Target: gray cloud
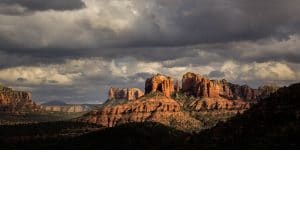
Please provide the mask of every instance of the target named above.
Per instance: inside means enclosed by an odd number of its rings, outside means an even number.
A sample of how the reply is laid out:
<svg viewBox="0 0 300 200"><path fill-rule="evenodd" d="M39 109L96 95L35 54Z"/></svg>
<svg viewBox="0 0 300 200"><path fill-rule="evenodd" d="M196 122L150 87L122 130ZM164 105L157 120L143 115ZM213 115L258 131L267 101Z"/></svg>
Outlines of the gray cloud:
<svg viewBox="0 0 300 200"><path fill-rule="evenodd" d="M151 1L141 0L87 0L83 2L78 0L64 0L44 2L36 0L0 0L0 81L16 88L25 87L33 91L37 100L42 101L47 98L62 98L69 102L74 101L79 102L105 100L107 91L110 86L122 87L129 86L143 88L145 79L155 73L163 73L173 76L178 80L185 71L194 71L208 76L212 78L226 78L233 82L240 83L248 83L254 86L268 82L277 82L283 84L299 81L300 59L300 0L272 0L268 1L254 0L155 0Z"/></svg>
<svg viewBox="0 0 300 200"><path fill-rule="evenodd" d="M86 0L86 11L74 11L78 13L47 13L19 18L6 16L3 20L7 24L12 25L9 30L2 28L2 47L8 47L38 49L61 49L65 51L69 49L80 50L113 47L140 47L158 47L181 46L200 44L220 43L236 41L255 40L270 37L282 39L298 32L300 23L299 0L282 1L278 0L269 1L249 0L203 0L199 1L193 0L165 0L143 1L139 0L125 1L101 1ZM16 3L27 5L33 9L38 9L40 4L48 8L65 9L69 6L77 5L79 1L60 1L48 3L37 1L17 1ZM11 36L10 31L16 32Z"/></svg>
<svg viewBox="0 0 300 200"><path fill-rule="evenodd" d="M213 72L212 70L209 74L209 77L216 78L220 79L225 77L225 73L221 71L215 70Z"/></svg>

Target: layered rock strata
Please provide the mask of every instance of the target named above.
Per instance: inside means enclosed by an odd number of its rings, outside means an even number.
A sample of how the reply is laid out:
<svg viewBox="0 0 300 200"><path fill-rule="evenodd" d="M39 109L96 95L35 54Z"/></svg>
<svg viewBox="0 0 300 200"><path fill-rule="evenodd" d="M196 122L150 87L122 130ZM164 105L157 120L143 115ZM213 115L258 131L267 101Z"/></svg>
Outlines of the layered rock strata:
<svg viewBox="0 0 300 200"><path fill-rule="evenodd" d="M86 112L92 110L88 107L83 105L74 105L58 106L51 106L43 105L42 104L41 109L48 112L54 112L71 113L77 113Z"/></svg>
<svg viewBox="0 0 300 200"><path fill-rule="evenodd" d="M145 87L145 94L153 93L156 92L160 92L164 94L165 96L170 98L171 96L174 92L175 91L174 86L174 82L172 78L159 74L156 75L146 80Z"/></svg>
<svg viewBox="0 0 300 200"><path fill-rule="evenodd" d="M156 122L175 127L182 130L190 131L209 127L221 120L225 120L239 112L241 113L250 108L251 104L256 103L261 94L267 95L275 89L269 87L265 87L258 89L253 89L247 86L241 86L229 83L225 80L218 81L214 80L210 80L200 75L192 73L188 73L183 76L181 90L178 81L174 84L173 79L159 74L148 79L145 84L145 91L146 95L138 99L136 100L114 104L106 104L101 109L92 111L80 119L86 122L100 124L106 127L112 127L121 124L133 122L143 122L147 121ZM124 98L129 100L124 92L117 95L112 89L109 95L111 99L116 98ZM210 117L208 120L206 116ZM147 95L151 93L153 95Z"/></svg>
<svg viewBox="0 0 300 200"><path fill-rule="evenodd" d="M197 119L192 118L186 113L182 111L180 103L179 103L174 100L163 95L159 95L151 98L147 97L143 97L135 101L130 101L124 104L113 106L106 106L100 110L96 110L83 117L81 120L89 123L93 123L100 124L106 127L112 127L121 124L133 122L143 122L148 121L161 123L166 125L173 126L179 129L185 130L186 129L191 130L199 128L201 124Z"/></svg>
<svg viewBox="0 0 300 200"><path fill-rule="evenodd" d="M195 97L202 98L224 98L232 100L236 100L241 99L247 101L251 101L256 100L259 95L259 90L253 89L246 85L241 86L234 84L230 83L225 80L217 81L219 80L210 80L198 74L192 73L188 73L183 76L182 83L182 91L187 94Z"/></svg>
<svg viewBox="0 0 300 200"><path fill-rule="evenodd" d="M38 107L32 100L32 95L30 92L16 91L13 90L9 88L2 86L0 86L0 112L14 113L29 110L33 110L38 109Z"/></svg>
<svg viewBox="0 0 300 200"><path fill-rule="evenodd" d="M144 94L140 89L134 88L110 88L109 93L109 100L118 99L123 99L131 101L131 100L135 100L143 96Z"/></svg>
<svg viewBox="0 0 300 200"><path fill-rule="evenodd" d="M210 111L217 110L234 110L242 112L245 110L249 109L251 104L248 102L247 102L240 100L230 100L223 98L203 98L193 101L189 106L189 108L195 111L199 111L212 110Z"/></svg>

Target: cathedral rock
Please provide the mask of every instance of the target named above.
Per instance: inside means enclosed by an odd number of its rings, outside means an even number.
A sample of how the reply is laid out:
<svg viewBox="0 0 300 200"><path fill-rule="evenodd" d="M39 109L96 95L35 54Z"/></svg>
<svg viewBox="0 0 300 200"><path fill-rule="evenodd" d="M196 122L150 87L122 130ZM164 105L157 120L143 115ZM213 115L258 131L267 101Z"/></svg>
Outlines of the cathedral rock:
<svg viewBox="0 0 300 200"><path fill-rule="evenodd" d="M109 99L123 99L132 101L113 104L106 104L99 109L94 110L80 118L79 121L91 123L99 124L105 127L111 127L122 124L136 122L156 122L182 130L189 131L208 128L213 124L227 119L250 108L252 104L256 103L261 93L265 97L277 89L268 86L258 89L253 89L245 85L241 86L227 82L226 80L210 80L200 75L193 73L188 73L183 76L181 89L179 82L175 81L170 77L158 74L146 80L145 87L145 94L154 94L142 96L142 92L137 89L121 89L111 88L109 92ZM177 95L172 96L173 93Z"/></svg>
<svg viewBox="0 0 300 200"><path fill-rule="evenodd" d="M175 89L174 86L174 82L172 78L159 74L156 75L146 80L145 87L145 93L148 94L154 92L161 92L167 97L171 97L172 93L174 93Z"/></svg>

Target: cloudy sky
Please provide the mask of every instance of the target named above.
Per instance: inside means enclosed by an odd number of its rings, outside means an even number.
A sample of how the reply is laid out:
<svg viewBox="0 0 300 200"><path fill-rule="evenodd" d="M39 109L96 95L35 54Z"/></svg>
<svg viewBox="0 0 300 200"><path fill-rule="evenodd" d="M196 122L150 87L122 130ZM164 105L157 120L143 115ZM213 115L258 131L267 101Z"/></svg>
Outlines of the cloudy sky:
<svg viewBox="0 0 300 200"><path fill-rule="evenodd" d="M225 78L234 83L247 84L256 87L263 84L276 83L280 85L287 85L300 81L300 0L154 0L54 0L50 1L32 0L0 0L0 83L21 90L33 91L34 101L43 102L50 100L63 100L70 103L91 103L104 101L107 97L107 91L111 86L122 87L137 87L144 89L144 80L153 74L162 73L178 79L186 72L191 71L203 74L213 79L220 79Z"/></svg>

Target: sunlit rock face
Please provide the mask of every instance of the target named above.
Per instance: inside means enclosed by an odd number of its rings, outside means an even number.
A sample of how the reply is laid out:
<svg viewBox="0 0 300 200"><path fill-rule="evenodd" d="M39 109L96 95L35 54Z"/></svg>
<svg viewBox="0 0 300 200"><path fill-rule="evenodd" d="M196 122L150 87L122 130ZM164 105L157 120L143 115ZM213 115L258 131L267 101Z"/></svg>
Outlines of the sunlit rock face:
<svg viewBox="0 0 300 200"><path fill-rule="evenodd" d="M192 73L188 73L183 76L182 83L182 91L188 95L192 95L196 97L204 98L208 97L212 98L216 98L220 97L220 94L222 90L223 90L222 85L215 81L211 81L200 75Z"/></svg>
<svg viewBox="0 0 300 200"><path fill-rule="evenodd" d="M230 83L225 80L210 80L198 74L192 73L188 73L183 76L182 83L182 91L188 95L192 95L199 98L224 98L232 100L236 100L241 99L247 101L252 101L256 99L260 94L259 90L248 87L250 86L244 85L242 86Z"/></svg>
<svg viewBox="0 0 300 200"><path fill-rule="evenodd" d="M172 78L159 74L156 75L146 80L145 87L145 93L147 94L155 92L161 92L167 97L171 97L175 90L174 86L174 82Z"/></svg>
<svg viewBox="0 0 300 200"><path fill-rule="evenodd" d="M2 86L0 86L0 112L15 113L23 111L26 111L38 109L38 107L32 100L32 94L29 92L19 91L15 91L9 88Z"/></svg>
<svg viewBox="0 0 300 200"><path fill-rule="evenodd" d="M182 79L182 88L180 88L178 80L174 86L174 80L170 77L158 74L146 80L145 85L145 95L138 98L134 95L130 95L130 91L134 94L135 90L125 89L117 89L111 88L109 92L109 100L118 99L129 100L105 105L101 108L88 113L79 120L85 122L99 124L106 127L113 127L117 125L133 122L156 122L182 130L187 131L199 130L199 128L206 128L221 120L225 120L237 114L245 111L250 108L252 104L256 103L261 96L259 95L267 96L276 89L265 86L259 89L253 89L245 85L241 86L230 83L225 80L210 80L200 75L192 73L186 73ZM208 124L207 120L212 120Z"/></svg>
<svg viewBox="0 0 300 200"><path fill-rule="evenodd" d="M130 101L126 103L113 106L106 106L102 109L93 111L88 114L81 119L81 121L98 124L102 125L106 127L112 127L117 125L122 124L133 122L156 122L175 127L182 130L190 130L197 129L201 126L201 122L189 116L189 114L182 111L180 103L174 100L163 95L156 95L158 96L148 97L146 96L134 101Z"/></svg>
<svg viewBox="0 0 300 200"><path fill-rule="evenodd" d="M121 100L129 100L127 101L135 100L143 96L144 94L140 89L134 88L110 88L109 93L109 100L114 100L112 99Z"/></svg>
<svg viewBox="0 0 300 200"><path fill-rule="evenodd" d="M197 97L190 105L191 108L197 111L202 110L236 110L242 112L250 108L251 104L257 103L259 99L268 97L272 93L279 89L275 86L264 86L257 89L254 89L246 85L239 85L230 83L225 80L210 80L201 75L189 72L184 75L182 81L182 92L190 96Z"/></svg>
<svg viewBox="0 0 300 200"><path fill-rule="evenodd" d="M140 90L132 89L119 89L111 88L109 91L109 100L120 99L128 100L127 102L123 102L119 104L108 104L98 110L94 110L83 117L80 120L85 122L99 124L106 127L113 127L117 125L133 122L156 122L175 127L182 130L196 130L201 126L201 122L193 118L187 113L182 111L182 104L171 98L171 96L175 91L174 82L172 78L159 74L147 79L145 86L146 95L144 97ZM177 83L177 90L179 93L179 83Z"/></svg>
<svg viewBox="0 0 300 200"><path fill-rule="evenodd" d="M41 108L43 111L52 112L70 113L77 113L86 112L92 110L88 107L83 105L73 105L57 106L48 106L45 105L41 106Z"/></svg>

